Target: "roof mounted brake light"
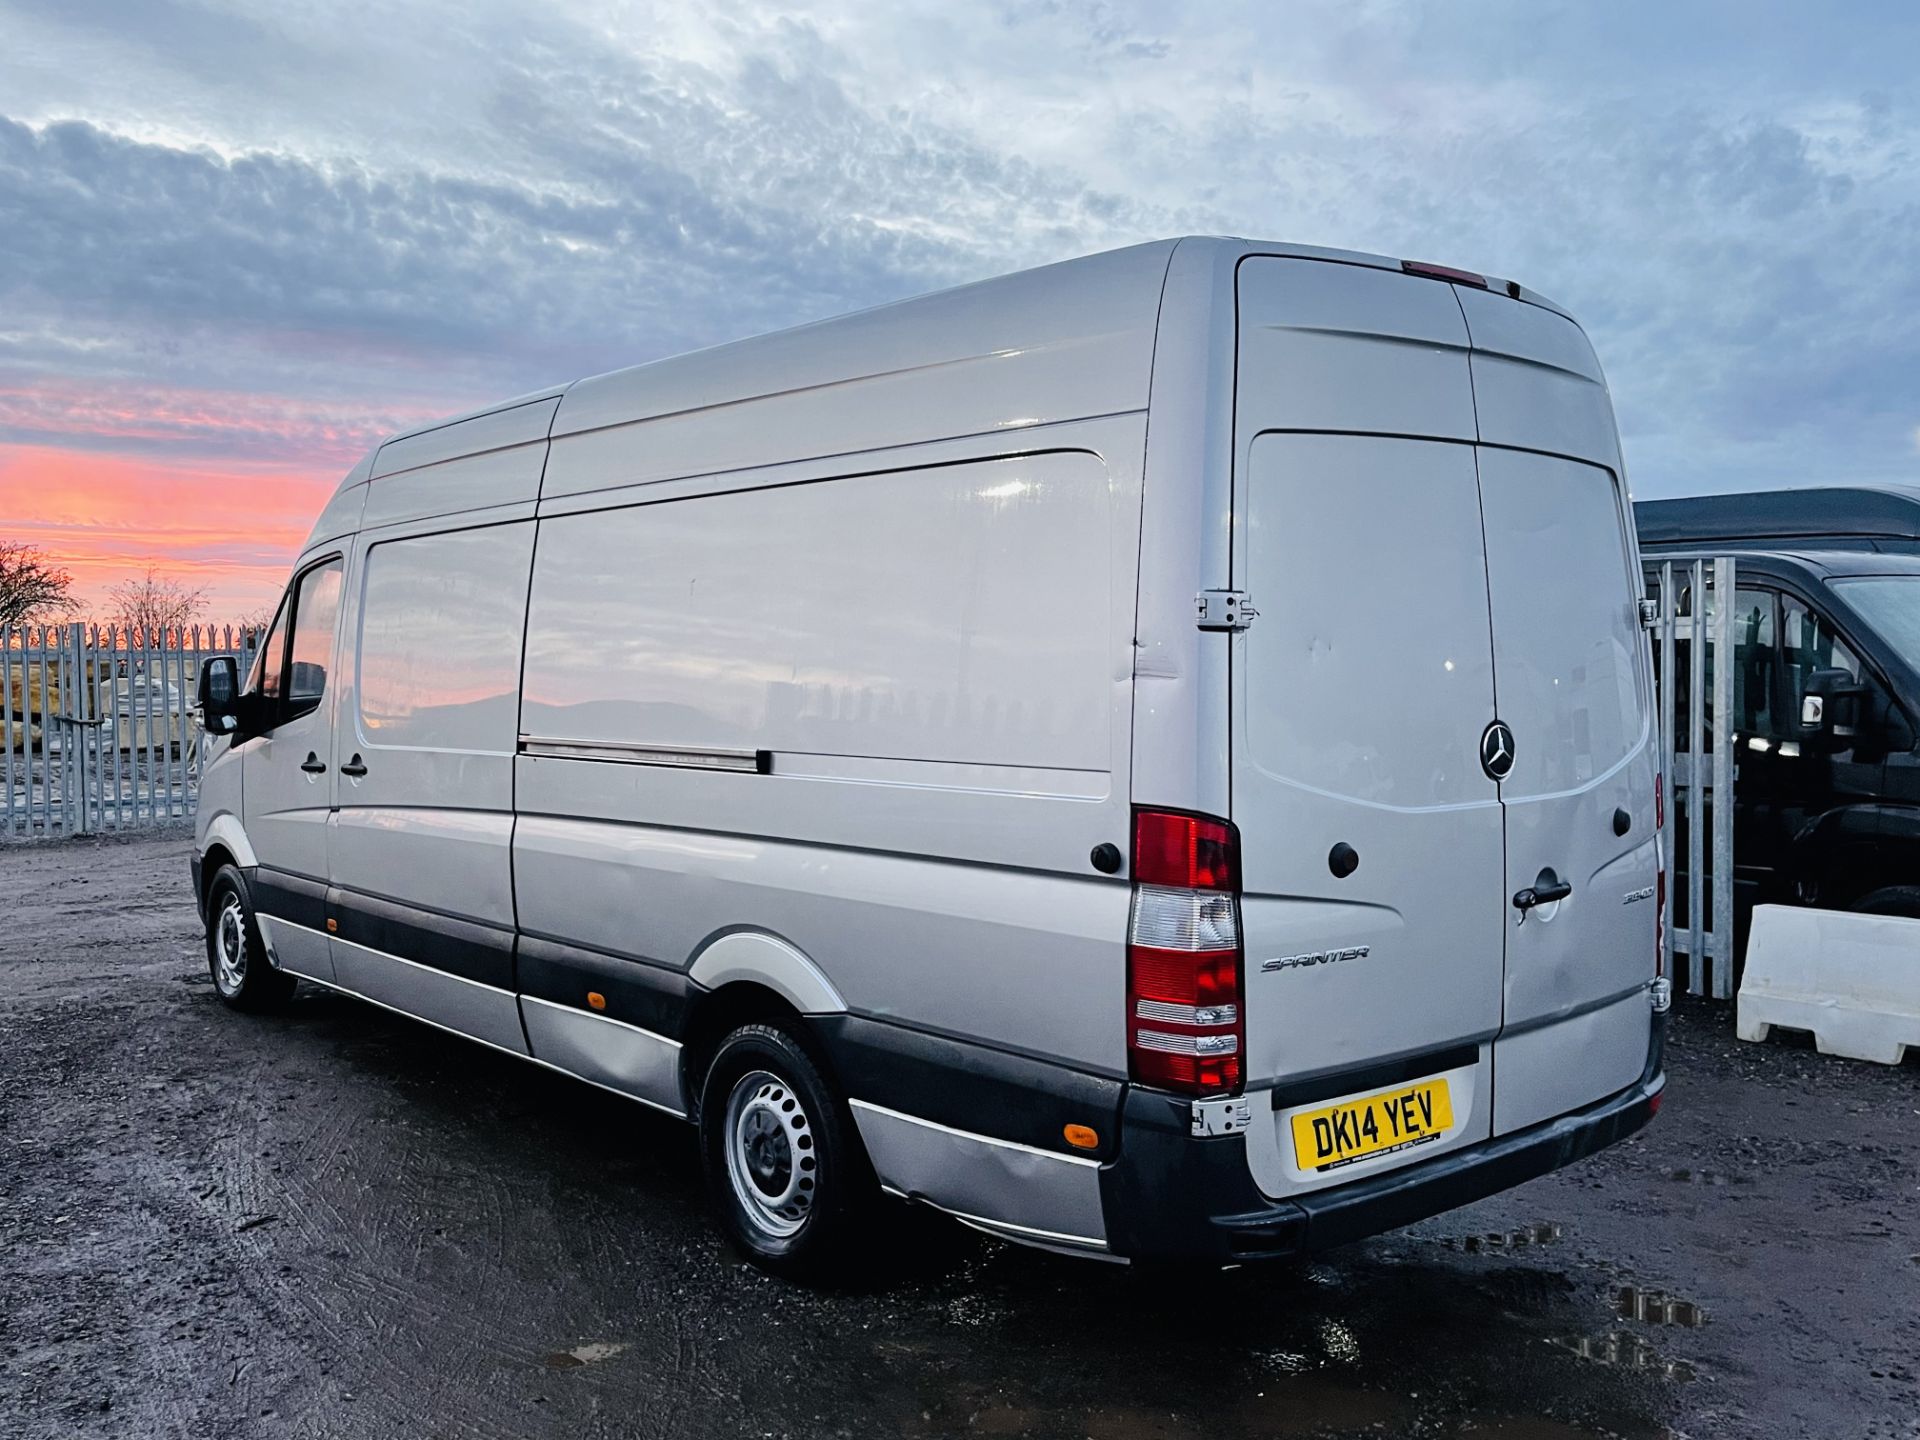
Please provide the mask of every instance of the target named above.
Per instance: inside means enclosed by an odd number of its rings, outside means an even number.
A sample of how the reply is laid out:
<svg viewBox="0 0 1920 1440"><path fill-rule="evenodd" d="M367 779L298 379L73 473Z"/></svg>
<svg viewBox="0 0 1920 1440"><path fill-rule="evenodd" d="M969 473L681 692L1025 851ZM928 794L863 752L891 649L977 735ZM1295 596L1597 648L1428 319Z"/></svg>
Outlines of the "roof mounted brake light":
<svg viewBox="0 0 1920 1440"><path fill-rule="evenodd" d="M1421 261L1401 260L1401 267L1405 273L1467 285L1485 290L1489 288L1488 280L1480 274L1459 269Z"/></svg>

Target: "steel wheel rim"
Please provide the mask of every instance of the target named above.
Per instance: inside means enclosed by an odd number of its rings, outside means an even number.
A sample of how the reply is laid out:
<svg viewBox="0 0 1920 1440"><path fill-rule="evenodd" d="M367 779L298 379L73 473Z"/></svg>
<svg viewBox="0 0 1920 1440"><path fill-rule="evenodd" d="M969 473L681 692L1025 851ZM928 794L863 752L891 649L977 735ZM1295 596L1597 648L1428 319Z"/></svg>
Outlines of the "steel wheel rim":
<svg viewBox="0 0 1920 1440"><path fill-rule="evenodd" d="M818 1160L812 1125L798 1094L788 1083L769 1072L756 1069L736 1082L729 1096L725 1118L725 1149L730 1186L752 1225L771 1239L789 1239L806 1224L817 1192Z"/></svg>
<svg viewBox="0 0 1920 1440"><path fill-rule="evenodd" d="M222 993L229 995L237 994L244 985L248 960L244 912L237 896L229 895L218 913L215 928L215 980Z"/></svg>

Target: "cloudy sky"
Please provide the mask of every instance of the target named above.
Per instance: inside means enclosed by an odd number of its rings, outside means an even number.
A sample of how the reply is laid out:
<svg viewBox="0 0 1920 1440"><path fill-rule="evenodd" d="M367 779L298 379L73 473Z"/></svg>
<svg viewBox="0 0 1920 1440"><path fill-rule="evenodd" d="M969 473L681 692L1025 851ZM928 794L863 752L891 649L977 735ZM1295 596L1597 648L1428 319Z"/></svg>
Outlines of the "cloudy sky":
<svg viewBox="0 0 1920 1440"><path fill-rule="evenodd" d="M1580 315L1610 373L1636 494L1843 481L1920 480L1920 10L1894 1L1828 9L1741 3L1419 3L1415 0L949 3L323 3L311 0L0 0L0 537L32 540L66 560L87 599L150 562L208 586L217 612L265 603L334 481L387 430L548 383L1084 252L1180 233L1232 233L1433 259L1521 279Z"/></svg>

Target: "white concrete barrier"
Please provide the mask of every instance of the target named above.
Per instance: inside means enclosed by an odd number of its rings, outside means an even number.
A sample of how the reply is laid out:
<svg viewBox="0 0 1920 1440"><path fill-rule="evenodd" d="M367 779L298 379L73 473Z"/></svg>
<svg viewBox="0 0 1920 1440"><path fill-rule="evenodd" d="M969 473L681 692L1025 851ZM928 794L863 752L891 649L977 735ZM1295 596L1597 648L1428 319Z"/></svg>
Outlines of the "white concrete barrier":
<svg viewBox="0 0 1920 1440"><path fill-rule="evenodd" d="M1764 1041L1773 1025L1813 1032L1820 1053L1898 1065L1909 1045L1920 1047L1920 920L1772 905L1755 907L1747 946L1745 970L1737 1000L1736 1032L1741 1040Z"/></svg>

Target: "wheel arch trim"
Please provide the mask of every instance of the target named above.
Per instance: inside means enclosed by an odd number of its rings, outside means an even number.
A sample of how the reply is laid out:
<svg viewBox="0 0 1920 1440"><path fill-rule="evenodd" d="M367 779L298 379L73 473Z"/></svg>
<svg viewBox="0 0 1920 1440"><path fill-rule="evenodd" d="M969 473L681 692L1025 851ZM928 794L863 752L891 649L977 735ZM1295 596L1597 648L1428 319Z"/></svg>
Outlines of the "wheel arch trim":
<svg viewBox="0 0 1920 1440"><path fill-rule="evenodd" d="M846 1013L848 1005L821 969L797 947L767 932L751 930L735 930L712 939L698 953L689 970L689 979L710 992L736 982L754 983L776 993L802 1015Z"/></svg>
<svg viewBox="0 0 1920 1440"><path fill-rule="evenodd" d="M224 849L234 857L234 862L244 870L250 870L258 866L257 857L247 837L239 817L231 812L221 812L212 818L199 842L199 854L203 857L217 846Z"/></svg>

